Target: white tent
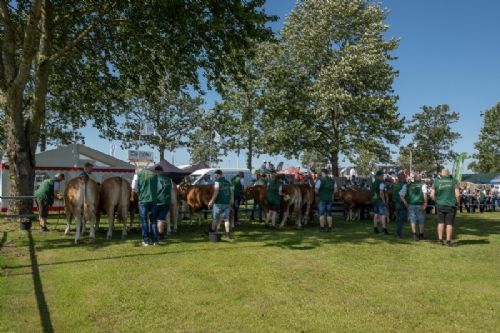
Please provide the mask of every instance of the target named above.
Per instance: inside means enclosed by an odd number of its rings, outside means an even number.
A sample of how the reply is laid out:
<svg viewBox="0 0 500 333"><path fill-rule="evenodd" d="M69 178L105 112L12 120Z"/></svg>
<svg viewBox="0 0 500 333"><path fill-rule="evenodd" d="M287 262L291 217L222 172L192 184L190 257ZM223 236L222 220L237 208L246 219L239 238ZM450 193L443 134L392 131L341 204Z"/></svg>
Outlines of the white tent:
<svg viewBox="0 0 500 333"><path fill-rule="evenodd" d="M45 178L50 177L57 173L64 173L66 181L78 176L81 172L84 164L88 161L94 165L94 171L91 178L98 182L102 182L105 179L114 176L120 176L130 181L132 180L135 170L134 165L128 163L89 147L79 144L64 146L36 154L35 181L35 190ZM7 163L0 163L0 196L8 196L9 167ZM0 202L2 210L7 206L7 202L4 200ZM57 209L62 206L62 202L56 202L53 206ZM61 192L64 190L65 182L62 182Z"/></svg>

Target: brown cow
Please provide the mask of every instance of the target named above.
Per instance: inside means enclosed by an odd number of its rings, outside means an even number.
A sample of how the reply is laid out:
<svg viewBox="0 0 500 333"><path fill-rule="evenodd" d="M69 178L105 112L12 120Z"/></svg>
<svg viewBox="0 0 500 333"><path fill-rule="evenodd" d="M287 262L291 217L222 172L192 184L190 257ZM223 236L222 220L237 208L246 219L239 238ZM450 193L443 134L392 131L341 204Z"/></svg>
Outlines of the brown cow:
<svg viewBox="0 0 500 333"><path fill-rule="evenodd" d="M339 192L340 199L344 202L347 213L346 216L346 220L349 221L359 220L360 216L359 207L364 205L367 206L371 205L371 199L372 195L370 191L362 189L358 190L347 189L341 190Z"/></svg>
<svg viewBox="0 0 500 333"><path fill-rule="evenodd" d="M309 184L303 183L305 184L300 184L296 185L299 186L301 190L302 202L303 224L306 225L310 221L312 221L313 217L313 210L312 208L314 203L314 199L315 193L313 187L312 188Z"/></svg>
<svg viewBox="0 0 500 333"><path fill-rule="evenodd" d="M267 216L269 209L267 198L267 189L265 185L254 185L246 187L246 188L244 192L244 196L246 200L252 199L259 204L264 214L264 216Z"/></svg>
<svg viewBox="0 0 500 333"><path fill-rule="evenodd" d="M282 190L283 196L281 202L281 206L283 213L283 217L281 222L278 228L283 228L286 222L291 208L293 207L296 217L296 224L297 228L301 228L302 210L302 198L301 189L299 185L291 184L287 184L289 185L284 185Z"/></svg>
<svg viewBox="0 0 500 333"><path fill-rule="evenodd" d="M117 214L117 218L123 223L122 240L127 234L127 220L131 197L131 187L128 181L120 177L109 177L100 185L100 197L99 204L100 210L106 213L108 217L108 229L107 238L108 240L112 239L112 234L114 227L114 223L115 211Z"/></svg>
<svg viewBox="0 0 500 333"><path fill-rule="evenodd" d="M77 222L75 240L75 244L77 244L85 230L85 222L90 222L90 231L89 238L95 241L96 214L98 210L99 200L99 185L93 180L83 176L74 178L69 181L65 190L64 195L65 210L67 219L67 227L65 231L66 236L69 232L72 219L76 218Z"/></svg>
<svg viewBox="0 0 500 333"><path fill-rule="evenodd" d="M191 217L193 212L200 212L198 211L209 209L208 205L213 195L215 190L214 185L192 185L184 184L178 187L178 199L186 202L189 208ZM233 195L231 194L230 214L231 228L232 230L234 227L234 220L232 217L234 216L233 205Z"/></svg>

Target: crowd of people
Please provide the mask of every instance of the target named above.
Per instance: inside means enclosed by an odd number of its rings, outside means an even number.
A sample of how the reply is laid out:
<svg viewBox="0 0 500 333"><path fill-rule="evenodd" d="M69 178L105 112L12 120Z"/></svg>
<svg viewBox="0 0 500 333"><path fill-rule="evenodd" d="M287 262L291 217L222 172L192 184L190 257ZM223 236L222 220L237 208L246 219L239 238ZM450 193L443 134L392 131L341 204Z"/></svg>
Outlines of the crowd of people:
<svg viewBox="0 0 500 333"><path fill-rule="evenodd" d="M373 233L389 234L387 223L390 206L394 208L395 228L396 236L402 238L405 224L409 221L414 241L425 239L425 226L426 214L433 210L438 216L438 241L444 245L453 246L452 237L457 210L471 212L495 211L495 206L500 203L500 194L496 188L471 190L466 188L459 188L448 169L443 169L440 175L431 180L423 181L421 173L414 173L410 182L409 175L405 170L390 172L379 170L370 178L361 178L354 175L340 185L326 168L319 173L311 172L300 178L277 174L270 165L257 170L254 186L264 186L266 195L267 215L263 216L262 205L255 199L250 216L253 221L256 211L260 222L274 226L277 218L282 214L283 186L289 183L307 184L315 193L320 228L320 232L331 232L333 227L333 202L337 189L363 190L371 192L371 207L373 214ZM138 194L138 208L141 225L142 245L158 244L164 236L164 226L170 205L173 182L159 166L153 170L144 169L135 174L132 183L132 190ZM230 209L233 209L234 225L239 223L239 208L244 199L244 184L242 171L229 181L224 178L221 170L216 170L212 181L206 174L199 185L214 185L214 192L208 205L212 212L212 224L208 232L217 230L223 222L226 238L231 236ZM39 212L40 225L41 231L47 231L48 207L53 204L55 196L59 194L59 184L64 178L64 174L56 174L54 177L43 182L34 195ZM86 163L80 176L89 178L92 173L93 164Z"/></svg>

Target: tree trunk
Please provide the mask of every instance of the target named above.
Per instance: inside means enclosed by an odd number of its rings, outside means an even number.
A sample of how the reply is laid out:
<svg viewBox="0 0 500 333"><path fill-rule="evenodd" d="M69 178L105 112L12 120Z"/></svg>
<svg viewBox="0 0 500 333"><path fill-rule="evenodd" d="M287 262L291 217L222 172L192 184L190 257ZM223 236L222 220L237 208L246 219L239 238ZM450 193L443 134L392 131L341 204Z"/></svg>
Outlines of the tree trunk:
<svg viewBox="0 0 500 333"><path fill-rule="evenodd" d="M332 151L329 159L332 167L332 175L336 177L340 176L339 175L339 171L338 158L339 152L335 150L336 151Z"/></svg>
<svg viewBox="0 0 500 333"><path fill-rule="evenodd" d="M40 142L39 146L40 148L40 152L42 152L46 151L46 145L47 139L46 134L41 134L40 137Z"/></svg>
<svg viewBox="0 0 500 333"><path fill-rule="evenodd" d="M29 196L33 195L34 180L35 152L30 149L29 140L29 131L26 132L23 115L23 91L14 86L10 88L6 98L6 124L7 140L6 151L9 163L9 195L14 196ZM9 209L11 214L32 214L32 209L33 201L31 200L11 200L9 203Z"/></svg>
<svg viewBox="0 0 500 333"><path fill-rule="evenodd" d="M247 154L246 168L252 171L252 167L253 151L253 137L251 136L249 136L248 141L248 145L247 150L248 148Z"/></svg>
<svg viewBox="0 0 500 333"><path fill-rule="evenodd" d="M158 160L162 161L165 160L165 147L161 145L159 147L159 151L160 159Z"/></svg>

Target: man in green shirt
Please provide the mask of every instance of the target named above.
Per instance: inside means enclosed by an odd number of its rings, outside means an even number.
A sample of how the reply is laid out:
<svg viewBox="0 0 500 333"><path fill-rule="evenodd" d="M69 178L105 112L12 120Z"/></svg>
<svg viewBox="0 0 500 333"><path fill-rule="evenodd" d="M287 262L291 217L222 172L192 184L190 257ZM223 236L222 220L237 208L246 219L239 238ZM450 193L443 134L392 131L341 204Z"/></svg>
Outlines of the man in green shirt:
<svg viewBox="0 0 500 333"><path fill-rule="evenodd" d="M424 228L425 218L427 203L427 185L422 181L422 177L420 173L414 173L414 181L407 186L407 191L402 193L406 200L409 206L408 208L409 218L413 234L413 239L416 241L424 239ZM418 222L419 228L419 234L417 234L417 230L416 226Z"/></svg>
<svg viewBox="0 0 500 333"><path fill-rule="evenodd" d="M156 170L143 169L136 174L132 182L132 190L138 193L138 204L142 235L142 246L147 246L152 242L154 246L159 244L157 225L157 207L158 185L158 178ZM151 213L150 218L149 213Z"/></svg>
<svg viewBox="0 0 500 333"><path fill-rule="evenodd" d="M400 193L406 193L407 183L406 175L402 171L398 175L398 181L394 184L392 189L393 191L392 200L395 208L396 214L396 234L399 238L403 238L403 233L404 225L407 221L408 209L408 204L406 200L405 195Z"/></svg>
<svg viewBox="0 0 500 333"><path fill-rule="evenodd" d="M59 191L60 182L65 179L64 174L58 173L52 178L47 179L42 182L37 190L35 191L34 196L35 202L38 208L39 216L40 229L43 233L49 231L46 225L48 214L49 206L53 205L55 198Z"/></svg>
<svg viewBox="0 0 500 333"><path fill-rule="evenodd" d="M166 221L166 218L169 212L172 196L171 198L173 184L171 178L166 175L162 169L160 165L157 170L158 172L158 181L157 208L157 224L159 237L160 239L164 238L164 225ZM167 232L168 235L171 231L169 228Z"/></svg>
<svg viewBox="0 0 500 333"><path fill-rule="evenodd" d="M333 195L336 187L336 183L332 178L328 176L328 169L321 169L321 177L316 181L315 188L316 195L318 199L318 207L320 226L320 232L329 232L332 230L333 222L332 218L333 206ZM326 215L328 227L325 231L325 214Z"/></svg>
<svg viewBox="0 0 500 333"><path fill-rule="evenodd" d="M373 222L374 224L374 233L377 234L379 233L378 226L379 222L382 226L384 234L389 234L389 233L386 227L386 220L387 210L386 208L388 201L386 193L384 178L384 172L381 170L377 171L375 176L375 180L372 185L372 201L374 216Z"/></svg>
<svg viewBox="0 0 500 333"><path fill-rule="evenodd" d="M231 184L233 188L233 192L234 198L233 202L234 214L234 224L237 225L239 224L238 217L239 207L241 202L243 198L244 184L244 173L241 171L232 179Z"/></svg>
<svg viewBox="0 0 500 333"><path fill-rule="evenodd" d="M217 169L214 173L215 182L214 185L214 193L208 205L209 207L213 207L213 216L212 227L211 231L217 231L220 223L224 220L225 230L225 235L228 239L230 236L230 206L232 193L231 189L231 185L226 179L222 177L222 171Z"/></svg>
<svg viewBox="0 0 500 333"><path fill-rule="evenodd" d="M460 193L455 180L451 177L448 169L443 169L441 173L441 178L434 180L433 187L431 190L431 198L436 202L438 218L438 237L440 245L445 245L443 238L444 226L446 223L446 246L455 246L452 242L453 228L456 216L456 206L460 199Z"/></svg>

